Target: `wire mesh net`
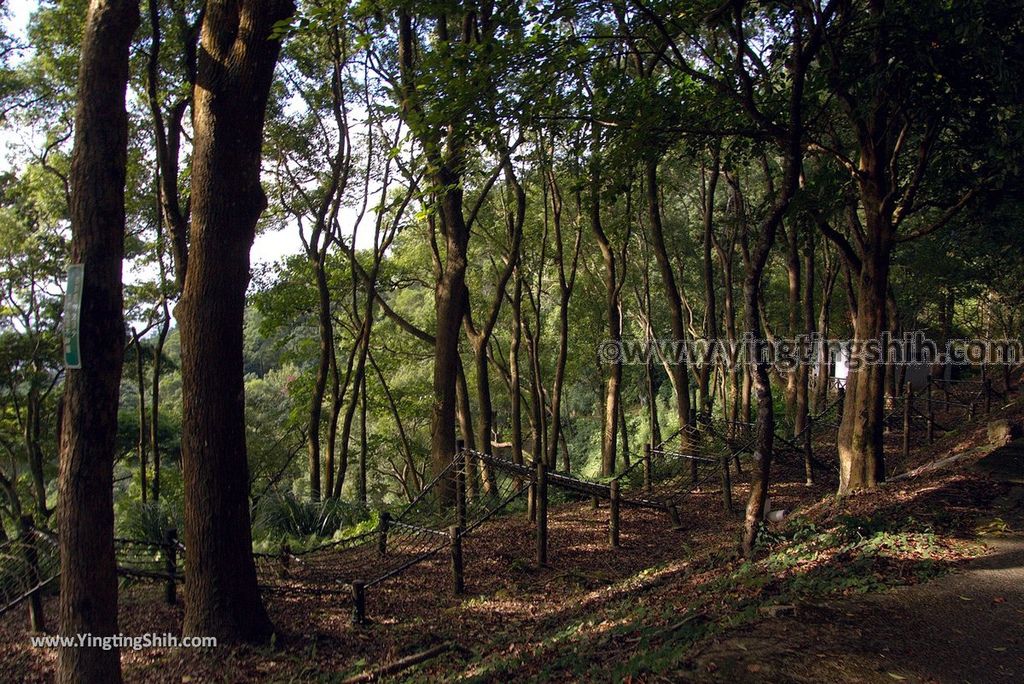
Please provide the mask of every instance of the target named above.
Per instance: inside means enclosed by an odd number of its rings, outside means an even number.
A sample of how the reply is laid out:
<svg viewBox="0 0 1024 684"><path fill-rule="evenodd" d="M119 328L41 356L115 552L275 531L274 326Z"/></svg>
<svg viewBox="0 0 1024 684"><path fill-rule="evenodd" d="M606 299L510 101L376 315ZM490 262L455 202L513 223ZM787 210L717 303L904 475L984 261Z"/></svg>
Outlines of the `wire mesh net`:
<svg viewBox="0 0 1024 684"><path fill-rule="evenodd" d="M135 580L158 580L171 578L172 572L168 565L170 554L168 543L124 538L115 538L115 554L117 559L118 573L123 577ZM175 580L182 580L182 559L175 542L173 576Z"/></svg>
<svg viewBox="0 0 1024 684"><path fill-rule="evenodd" d="M393 577L440 552L452 543L453 534L467 535L489 518L507 507L528 489L531 475L529 469L487 454L463 450L421 490L411 503L395 514L381 510L376 529L348 538L324 544L313 549L294 553L285 548L278 554L256 553L257 569L261 584L268 589L304 592L348 592L353 581L362 580L367 588Z"/></svg>
<svg viewBox="0 0 1024 684"><path fill-rule="evenodd" d="M19 536L0 545L0 614L12 609L26 599L36 590L54 581L59 574L59 549L55 536L38 529L30 529Z"/></svg>

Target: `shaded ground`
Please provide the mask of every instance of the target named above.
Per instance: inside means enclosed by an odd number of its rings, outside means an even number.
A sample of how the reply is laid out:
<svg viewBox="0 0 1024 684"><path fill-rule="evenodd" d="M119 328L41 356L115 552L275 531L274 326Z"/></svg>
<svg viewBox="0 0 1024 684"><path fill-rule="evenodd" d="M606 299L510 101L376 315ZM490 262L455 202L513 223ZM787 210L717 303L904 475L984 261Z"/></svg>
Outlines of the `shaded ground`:
<svg viewBox="0 0 1024 684"><path fill-rule="evenodd" d="M499 653L512 659L529 658L530 644L542 642L567 625L584 622L605 607L644 601L643 593L658 587L669 587L696 564L715 567L720 559L732 557L739 535L739 516L722 513L718 490L696 495L679 509L685 529L673 531L664 513L624 508L621 515L621 549L608 549L608 507L594 509L589 501L552 506L549 518L549 563L547 568L536 568L534 527L520 511L487 523L464 543L467 595L454 597L445 552L367 592L370 626L361 628L351 625L351 602L346 595L268 594L267 606L280 632L275 648L219 648L210 653L156 649L122 653L125 680L153 682L208 681L327 681L449 641L456 641L476 658L488 659ZM22 610L0 617L0 681L51 681L56 652L30 648ZM119 614L121 633L137 635L153 632L181 634L182 609L162 604L162 588L150 585L138 585L122 589ZM798 483L781 484L772 495L776 505L790 510L820 497L832 486L809 489ZM454 670L439 677L473 668L466 660L440 661ZM46 616L55 621L58 603L55 596L46 598ZM746 497L746 485L736 484L736 502Z"/></svg>
<svg viewBox="0 0 1024 684"><path fill-rule="evenodd" d="M986 539L988 555L968 563L961 571L923 584L838 602L797 607L793 615L769 620L734 631L708 644L691 659L693 677L709 681L802 682L837 681L862 682L1020 682L1024 676L1024 535L1018 533L1007 537Z"/></svg>
<svg viewBox="0 0 1024 684"><path fill-rule="evenodd" d="M268 595L268 608L281 633L275 645L264 648L219 648L208 652L155 650L122 653L126 680L152 682L335 681L448 641L461 647L402 673L397 679L419 681L573 681L578 680L703 681L1002 681L1021 680L1022 559L1020 491L968 466L986 453L984 420L918 454L906 469L960 454L953 466L894 481L877 493L835 502L831 482L805 489L801 480L773 487L773 507L795 512L787 522L768 529L759 561L750 564L736 557L739 517L722 513L717 491L699 494L680 511L685 529L672 532L664 515L649 511L623 510L621 550L607 549L608 508L593 509L588 502L564 503L551 509L549 568L535 567L533 527L521 512L487 523L465 544L467 596L453 597L444 554L368 592L369 628L351 626L349 597L342 595ZM0 617L0 681L51 681L55 655L29 648L22 612ZM136 586L121 591L121 631L127 634L180 632L181 608L163 605L160 587ZM56 600L47 598L47 617L56 619ZM1005 412L1020 417L1024 409L1016 405ZM744 485L739 483L734 500L743 501ZM992 548L985 554L979 534Z"/></svg>
<svg viewBox="0 0 1024 684"><path fill-rule="evenodd" d="M706 644L691 660L693 678L715 681L745 681L956 682L1013 682L1024 678L1024 487L1015 484L1024 481L1024 440L1018 440L984 456L970 468L968 477L987 476L993 488L1006 494L991 498L992 519L975 530L986 546L984 556L965 563L961 571L921 584L850 600L795 607L793 614L734 630ZM1007 490L1002 483L1015 483Z"/></svg>

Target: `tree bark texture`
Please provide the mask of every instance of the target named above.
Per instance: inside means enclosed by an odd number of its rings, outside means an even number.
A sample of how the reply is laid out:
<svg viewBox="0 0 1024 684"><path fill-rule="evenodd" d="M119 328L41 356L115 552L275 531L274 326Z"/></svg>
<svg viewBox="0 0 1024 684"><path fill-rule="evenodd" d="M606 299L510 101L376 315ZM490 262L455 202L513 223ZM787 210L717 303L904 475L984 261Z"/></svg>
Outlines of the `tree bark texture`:
<svg viewBox="0 0 1024 684"><path fill-rule="evenodd" d="M184 633L217 637L220 644L267 641L273 629L260 597L252 554L243 369L243 319L246 289L250 278L249 259L256 223L267 202L260 183L261 149L265 111L280 43L269 38L274 23L288 17L294 9L288 0L210 0L203 25L193 116L192 217L188 265L182 297L176 309L181 335L183 411L182 464L185 494L186 596Z"/></svg>
<svg viewBox="0 0 1024 684"><path fill-rule="evenodd" d="M71 261L85 265L80 314L81 369L69 369L65 382L59 473L60 591L60 634L70 637L83 632L103 637L118 634L116 563L113 538L113 475L119 394L125 343L122 283L125 223L125 189L128 128L125 104L131 40L139 21L138 3L130 0L92 0L86 18L79 66L74 148L70 172ZM58 652L57 682L106 684L121 681L119 649L65 648Z"/></svg>

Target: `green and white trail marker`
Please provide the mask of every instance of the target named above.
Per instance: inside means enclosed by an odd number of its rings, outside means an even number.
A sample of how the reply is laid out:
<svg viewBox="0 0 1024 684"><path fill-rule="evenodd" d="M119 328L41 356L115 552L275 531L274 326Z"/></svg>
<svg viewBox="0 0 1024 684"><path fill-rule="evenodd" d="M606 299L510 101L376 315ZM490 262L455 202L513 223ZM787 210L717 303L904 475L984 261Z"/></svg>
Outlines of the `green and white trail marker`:
<svg viewBox="0 0 1024 684"><path fill-rule="evenodd" d="M66 367L72 369L81 369L80 330L80 322L82 295L84 279L84 264L72 264L68 266L66 290L64 308L64 333L63 337L64 359Z"/></svg>

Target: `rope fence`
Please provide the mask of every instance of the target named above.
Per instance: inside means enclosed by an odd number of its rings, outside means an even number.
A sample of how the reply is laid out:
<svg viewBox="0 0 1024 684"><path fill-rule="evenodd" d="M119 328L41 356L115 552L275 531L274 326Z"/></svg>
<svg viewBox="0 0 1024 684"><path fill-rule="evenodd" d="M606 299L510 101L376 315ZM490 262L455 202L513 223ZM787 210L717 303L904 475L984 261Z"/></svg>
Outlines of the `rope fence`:
<svg viewBox="0 0 1024 684"><path fill-rule="evenodd" d="M748 476L741 465L756 449L756 424L697 416L658 445L644 445L643 454L611 478L590 479L548 468L543 461L530 464L464 448L460 440L452 460L400 511L377 510L375 528L295 552L284 544L277 553L253 553L259 584L267 592L352 595L354 622L366 624L366 591L446 552L449 561L453 593L462 594L465 586L463 540L479 532L484 523L526 498L525 510L535 529L537 565L547 565L549 491L609 502L608 546L619 547L622 508L646 509L664 512L675 529L683 527L680 511L687 501L718 494L727 512L732 510L733 469L738 481ZM948 432L965 415L970 418L990 411L994 399L1007 394L994 388L991 380L933 380L930 375L922 388L906 382L900 395L886 398L884 447L893 472L906 465L911 448L933 443L940 432ZM60 575L59 547L54 533L34 527L30 517L25 517L18 536L0 545L0 615L27 601L32 630L45 630L41 596ZM838 473L837 462L822 461L820 455L834 449L844 406L844 393L840 387L836 396L797 433L781 421L774 437L773 481L783 481L800 471L816 469L831 478ZM167 603L176 602L176 585L183 581L186 551L173 528L160 540L114 539L118 573L127 582L163 582Z"/></svg>

